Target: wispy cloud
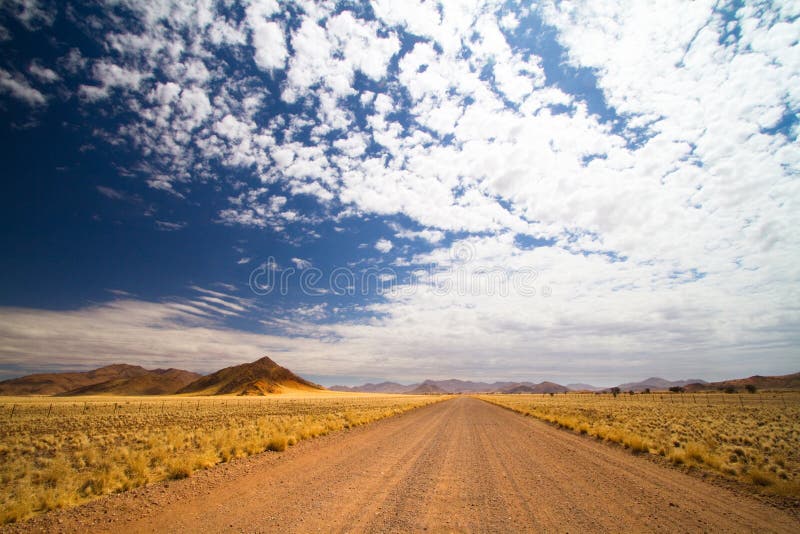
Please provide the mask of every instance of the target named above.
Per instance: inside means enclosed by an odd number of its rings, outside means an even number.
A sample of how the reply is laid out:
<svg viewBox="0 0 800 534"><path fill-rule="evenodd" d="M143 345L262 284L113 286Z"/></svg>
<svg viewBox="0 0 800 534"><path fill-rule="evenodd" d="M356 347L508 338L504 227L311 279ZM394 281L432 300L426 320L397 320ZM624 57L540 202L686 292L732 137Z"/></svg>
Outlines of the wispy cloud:
<svg viewBox="0 0 800 534"><path fill-rule="evenodd" d="M294 264L296 268L301 270L306 269L312 267L312 263L308 260L300 258L291 258L292 263Z"/></svg>
<svg viewBox="0 0 800 534"><path fill-rule="evenodd" d="M97 186L97 190L104 196L108 198L118 200L122 200L128 198L128 195L122 192L110 187L106 186Z"/></svg>
<svg viewBox="0 0 800 534"><path fill-rule="evenodd" d="M155 220L156 227L160 230L165 231L175 231L180 230L186 227L187 223L185 222L175 222Z"/></svg>

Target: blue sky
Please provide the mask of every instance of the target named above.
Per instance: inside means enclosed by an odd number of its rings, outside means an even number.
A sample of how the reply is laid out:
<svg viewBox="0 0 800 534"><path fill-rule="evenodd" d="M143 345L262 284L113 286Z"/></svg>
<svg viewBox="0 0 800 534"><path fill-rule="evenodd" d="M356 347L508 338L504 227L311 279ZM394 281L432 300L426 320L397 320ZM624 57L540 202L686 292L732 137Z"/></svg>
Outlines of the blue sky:
<svg viewBox="0 0 800 534"><path fill-rule="evenodd" d="M798 130L800 102L800 5L793 3L705 2L400 2L100 2L90 5L32 0L9 0L0 6L0 135L3 165L0 247L0 378L46 370L87 369L118 361L207 372L269 354L285 366L326 384L435 378L555 380L606 385L653 375L712 379L793 372L800 368Z"/></svg>

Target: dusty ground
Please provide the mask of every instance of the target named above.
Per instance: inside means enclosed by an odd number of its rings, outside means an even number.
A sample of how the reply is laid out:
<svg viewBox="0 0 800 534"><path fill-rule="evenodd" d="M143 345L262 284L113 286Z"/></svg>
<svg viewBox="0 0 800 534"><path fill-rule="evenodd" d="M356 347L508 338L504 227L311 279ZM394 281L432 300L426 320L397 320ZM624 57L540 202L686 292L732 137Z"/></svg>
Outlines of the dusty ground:
<svg viewBox="0 0 800 534"><path fill-rule="evenodd" d="M620 450L549 426L473 398L458 398L366 426L302 443L282 454L269 453L203 472L187 480L156 485L100 500L79 508L48 514L9 529L22 531L95 532L392 532L647 531L753 531L800 532L800 523L788 513Z"/></svg>

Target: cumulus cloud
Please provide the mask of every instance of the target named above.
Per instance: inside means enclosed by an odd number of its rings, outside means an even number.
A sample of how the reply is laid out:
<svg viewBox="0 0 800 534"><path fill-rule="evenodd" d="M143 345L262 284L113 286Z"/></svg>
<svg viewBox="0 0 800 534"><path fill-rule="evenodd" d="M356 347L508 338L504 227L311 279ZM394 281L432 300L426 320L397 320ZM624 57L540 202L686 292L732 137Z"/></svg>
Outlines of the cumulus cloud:
<svg viewBox="0 0 800 534"><path fill-rule="evenodd" d="M381 238L375 243L374 248L380 252L387 253L391 251L393 247L393 243L389 240L384 238Z"/></svg>
<svg viewBox="0 0 800 534"><path fill-rule="evenodd" d="M131 69L106 61L100 61L94 65L93 70L95 80L100 84L98 85L80 85L79 92L81 97L91 101L95 101L106 98L109 96L111 90L115 88L132 90L138 88L142 80L146 75L133 69Z"/></svg>
<svg viewBox="0 0 800 534"><path fill-rule="evenodd" d="M253 46L255 50L254 60L258 66L268 71L283 67L288 54L285 42L284 32L280 24L268 19L273 15L278 12L280 8L275 0L265 2L254 2L246 9L247 23L251 31Z"/></svg>
<svg viewBox="0 0 800 534"><path fill-rule="evenodd" d="M49 68L43 66L35 61L30 65L28 70L35 78L44 83L53 83L60 80L61 78L56 72Z"/></svg>
<svg viewBox="0 0 800 534"><path fill-rule="evenodd" d="M48 1L30 0L8 0L1 5L0 9L8 12L13 16L23 25L30 30L37 30L43 27L51 26L55 20L57 12L57 5Z"/></svg>
<svg viewBox="0 0 800 534"><path fill-rule="evenodd" d="M396 227L396 238L413 240L420 239L434 244L440 242L445 237L445 233L438 230L426 229L418 231L413 231L401 228L402 227Z"/></svg>
<svg viewBox="0 0 800 534"><path fill-rule="evenodd" d="M22 101L28 105L34 107L45 105L47 101L45 96L38 90L31 86L29 82L20 74L13 74L3 69L0 69L0 92L8 94L18 100Z"/></svg>

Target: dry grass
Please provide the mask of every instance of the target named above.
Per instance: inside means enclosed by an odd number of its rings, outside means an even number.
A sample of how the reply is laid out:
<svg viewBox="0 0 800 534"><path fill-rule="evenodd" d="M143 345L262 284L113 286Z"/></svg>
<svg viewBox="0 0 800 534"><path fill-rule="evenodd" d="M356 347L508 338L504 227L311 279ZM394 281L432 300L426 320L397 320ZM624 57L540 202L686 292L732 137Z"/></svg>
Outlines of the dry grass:
<svg viewBox="0 0 800 534"><path fill-rule="evenodd" d="M189 477L195 471L237 458L267 451L282 451L301 440L360 425L438 401L442 397L341 394L278 396L271 398L94 398L84 402L73 399L29 398L4 399L0 406L0 507L0 524L17 521L39 512L71 506L105 494L123 491L155 481Z"/></svg>
<svg viewBox="0 0 800 534"><path fill-rule="evenodd" d="M486 395L480 397L485 400L549 422L570 430L622 445L634 452L661 455L676 464L712 471L768 493L800 499L800 393L790 392L775 393L767 392L753 395L730 395L718 393L674 394L600 395L587 394L533 395Z"/></svg>

